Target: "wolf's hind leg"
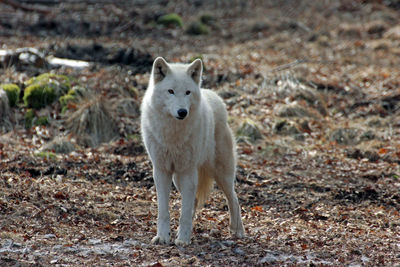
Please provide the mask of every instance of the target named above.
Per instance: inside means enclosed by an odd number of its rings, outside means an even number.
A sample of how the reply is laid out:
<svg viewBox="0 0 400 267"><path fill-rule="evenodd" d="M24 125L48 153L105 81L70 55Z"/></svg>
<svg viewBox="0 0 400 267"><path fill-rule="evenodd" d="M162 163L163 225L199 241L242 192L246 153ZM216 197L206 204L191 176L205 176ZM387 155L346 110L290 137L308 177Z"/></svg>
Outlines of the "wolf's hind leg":
<svg viewBox="0 0 400 267"><path fill-rule="evenodd" d="M235 145L234 138L227 124L226 127L218 128L216 132L216 151L215 180L224 193L227 200L230 213L230 228L234 236L239 237L244 237L244 230L241 218L240 208L237 196L234 187L236 169L235 156Z"/></svg>
<svg viewBox="0 0 400 267"><path fill-rule="evenodd" d="M233 235L239 238L244 237L245 234L242 222L240 208L237 196L234 190L234 176L224 176L226 177L217 178L216 180L218 185L224 193L227 200L230 214L230 228Z"/></svg>

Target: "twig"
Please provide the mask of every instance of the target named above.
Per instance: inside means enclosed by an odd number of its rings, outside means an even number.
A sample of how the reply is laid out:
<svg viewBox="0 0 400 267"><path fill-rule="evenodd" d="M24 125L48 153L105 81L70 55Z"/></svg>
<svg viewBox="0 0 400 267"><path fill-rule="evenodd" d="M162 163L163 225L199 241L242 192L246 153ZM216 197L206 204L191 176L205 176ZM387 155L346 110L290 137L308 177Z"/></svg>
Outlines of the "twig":
<svg viewBox="0 0 400 267"><path fill-rule="evenodd" d="M298 59L294 61L293 62L281 65L276 67L269 71L267 72L273 72L280 71L291 68L295 66L300 64L310 62L306 59Z"/></svg>
<svg viewBox="0 0 400 267"><path fill-rule="evenodd" d="M17 9L20 9L25 11L42 13L45 14L47 14L51 12L51 10L43 7L35 7L18 3L17 1L11 0L0 0L0 1Z"/></svg>

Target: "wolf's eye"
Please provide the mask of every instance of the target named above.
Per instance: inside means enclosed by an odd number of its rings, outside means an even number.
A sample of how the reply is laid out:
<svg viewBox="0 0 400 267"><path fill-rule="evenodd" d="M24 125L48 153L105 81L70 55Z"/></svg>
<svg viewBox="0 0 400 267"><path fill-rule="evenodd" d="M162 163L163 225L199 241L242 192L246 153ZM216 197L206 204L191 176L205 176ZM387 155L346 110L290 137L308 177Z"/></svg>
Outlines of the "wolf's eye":
<svg viewBox="0 0 400 267"><path fill-rule="evenodd" d="M191 91L186 91L186 95L190 95L191 93Z"/></svg>
<svg viewBox="0 0 400 267"><path fill-rule="evenodd" d="M172 89L170 89L168 90L169 94L172 94L173 96L174 92Z"/></svg>

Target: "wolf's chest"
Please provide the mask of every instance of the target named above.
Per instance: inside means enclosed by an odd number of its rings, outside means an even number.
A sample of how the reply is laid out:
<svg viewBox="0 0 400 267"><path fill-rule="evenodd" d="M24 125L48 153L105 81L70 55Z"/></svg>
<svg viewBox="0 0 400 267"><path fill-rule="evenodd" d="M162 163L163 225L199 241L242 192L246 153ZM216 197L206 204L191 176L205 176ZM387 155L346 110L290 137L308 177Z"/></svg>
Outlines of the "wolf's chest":
<svg viewBox="0 0 400 267"><path fill-rule="evenodd" d="M177 146L173 147L165 146L161 148L159 156L158 162L162 163L165 169L169 171L174 172L184 171L188 169L193 168L197 165L198 153L193 147L189 146Z"/></svg>

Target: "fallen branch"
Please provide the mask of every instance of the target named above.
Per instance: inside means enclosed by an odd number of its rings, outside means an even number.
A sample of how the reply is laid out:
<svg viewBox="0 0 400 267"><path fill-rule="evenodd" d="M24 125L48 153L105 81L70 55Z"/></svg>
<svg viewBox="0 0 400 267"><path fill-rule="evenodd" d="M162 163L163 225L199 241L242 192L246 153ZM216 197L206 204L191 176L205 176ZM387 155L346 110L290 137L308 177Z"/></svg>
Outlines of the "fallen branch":
<svg viewBox="0 0 400 267"><path fill-rule="evenodd" d="M13 0L0 0L0 2L11 6L17 9L20 9L25 11L42 13L45 14L51 13L51 10L43 7L34 7L29 5L25 5Z"/></svg>

